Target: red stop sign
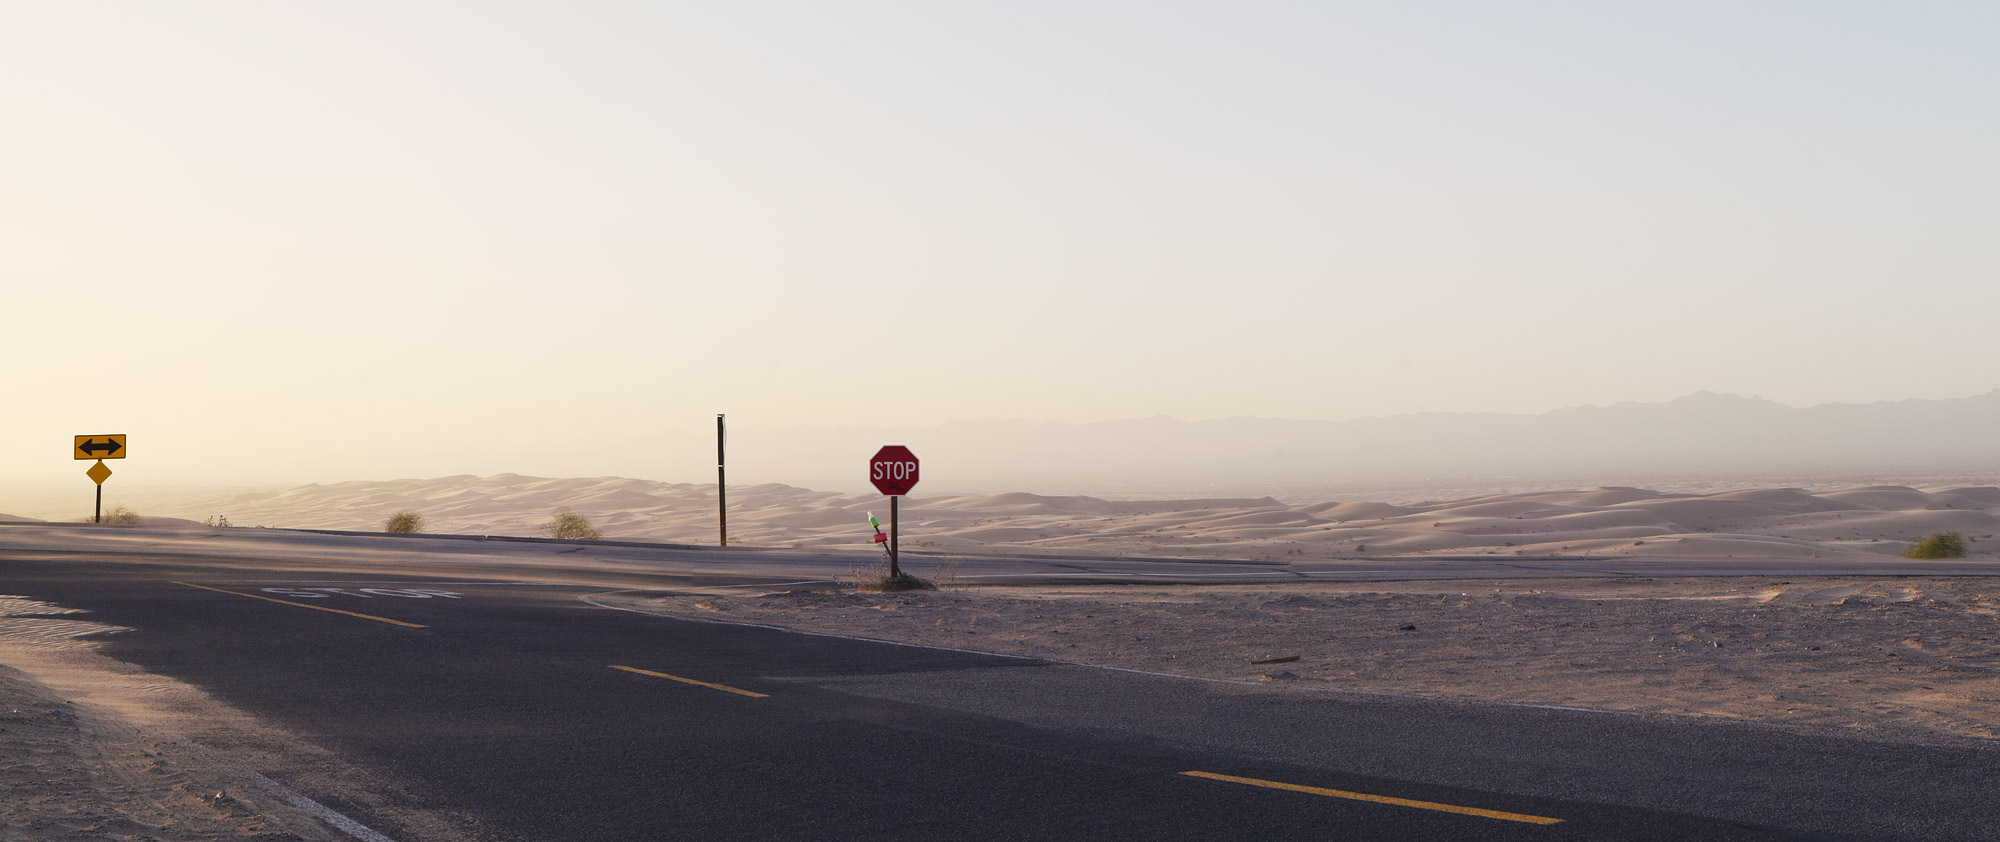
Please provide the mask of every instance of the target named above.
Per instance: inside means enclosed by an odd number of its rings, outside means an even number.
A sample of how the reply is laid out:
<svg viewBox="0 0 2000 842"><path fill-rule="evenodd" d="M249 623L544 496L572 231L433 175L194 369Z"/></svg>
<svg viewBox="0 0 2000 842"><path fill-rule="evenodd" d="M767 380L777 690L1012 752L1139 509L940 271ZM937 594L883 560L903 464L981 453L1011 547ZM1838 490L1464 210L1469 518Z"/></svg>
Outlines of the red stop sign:
<svg viewBox="0 0 2000 842"><path fill-rule="evenodd" d="M894 496L905 495L918 481L918 459L906 446L890 445L882 448L871 458L869 470L869 479L882 494Z"/></svg>

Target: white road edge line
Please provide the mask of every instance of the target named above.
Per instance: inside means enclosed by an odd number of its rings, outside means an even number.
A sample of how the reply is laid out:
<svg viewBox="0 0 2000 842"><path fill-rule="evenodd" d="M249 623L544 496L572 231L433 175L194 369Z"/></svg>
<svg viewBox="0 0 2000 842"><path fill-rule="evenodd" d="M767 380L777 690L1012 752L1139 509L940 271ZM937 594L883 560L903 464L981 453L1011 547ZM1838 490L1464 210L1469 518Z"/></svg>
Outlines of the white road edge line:
<svg viewBox="0 0 2000 842"><path fill-rule="evenodd" d="M404 580L365 579L359 580L349 579L331 580L289 579L276 580L268 579L260 580L217 580L209 583L231 585L285 584L303 585L308 584L334 584L359 585L366 584L400 586L406 585L509 586L574 587L589 587L585 584L571 583L523 582L479 581L461 582L448 581L440 582L411 582Z"/></svg>
<svg viewBox="0 0 2000 842"><path fill-rule="evenodd" d="M778 587L794 585L823 584L839 584L831 580L804 580L793 582L767 583L750 583L731 585L710 586L710 589L750 588L759 587Z"/></svg>
<svg viewBox="0 0 2000 842"><path fill-rule="evenodd" d="M396 841L348 817L296 792L257 772L249 772L249 779L287 804L301 809L323 822L363 842L394 842Z"/></svg>
<svg viewBox="0 0 2000 842"><path fill-rule="evenodd" d="M1295 576L1300 574L1287 571L1272 571L1266 572L1196 573L1026 573L1004 574L980 574L960 576L960 579L1041 577L1102 578L1130 577L1153 578L1216 578L1262 576Z"/></svg>
<svg viewBox="0 0 2000 842"><path fill-rule="evenodd" d="M1265 681L1210 678L1041 657L810 631L766 624L693 617L604 604L594 599L639 591L661 591L641 588L619 590L579 597L580 601L596 607L688 622L756 628L801 635L1029 661L1206 683L1246 686L1268 686ZM1467 700L1411 693L1343 688L1295 688L1301 690L1332 695L1370 696L1425 701L1463 702ZM1639 716L1640 712L1488 700L1481 703L1509 707L1633 716Z"/></svg>

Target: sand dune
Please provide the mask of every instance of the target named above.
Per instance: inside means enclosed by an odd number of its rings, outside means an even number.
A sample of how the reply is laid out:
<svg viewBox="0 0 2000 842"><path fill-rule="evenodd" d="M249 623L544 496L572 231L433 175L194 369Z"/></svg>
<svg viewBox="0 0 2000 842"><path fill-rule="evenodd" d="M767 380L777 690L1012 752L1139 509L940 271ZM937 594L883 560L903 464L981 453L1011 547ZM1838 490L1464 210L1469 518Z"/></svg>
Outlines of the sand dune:
<svg viewBox="0 0 2000 842"><path fill-rule="evenodd" d="M1894 486L1872 486L1863 488L1830 492L1820 495L1821 499L1835 501L1872 509L1922 509L1947 507L1928 494L1913 488Z"/></svg>
<svg viewBox="0 0 2000 842"><path fill-rule="evenodd" d="M1302 507L1301 511L1333 521L1368 520L1399 516L1411 513L1415 510L1382 503L1343 503L1335 502Z"/></svg>
<svg viewBox="0 0 2000 842"><path fill-rule="evenodd" d="M1954 503L1963 502L1961 507L1972 506L2000 506L2000 488L1992 487L1963 487L1947 489L1936 493L1942 498Z"/></svg>
<svg viewBox="0 0 2000 842"><path fill-rule="evenodd" d="M1559 488L1395 505L1363 500L1291 505L1273 498L1127 501L1023 493L905 498L900 509L905 545L916 549L1278 559L1476 554L1723 558L1749 556L1808 559L1901 553L1911 542L1944 530L1964 532L1974 556L2000 555L2000 486L1864 487L1816 491L1793 488L1728 488L1709 493L1670 493L1630 487ZM212 515L236 525L378 531L397 510L419 511L433 533L533 536L555 512L566 507L586 516L611 539L711 545L717 540L715 486L613 477L556 479L502 474L309 485L281 491L150 501L142 511L150 524L178 517L197 525ZM747 546L871 548L868 513L888 521L888 500L876 494L836 494L774 484L730 488L730 543Z"/></svg>

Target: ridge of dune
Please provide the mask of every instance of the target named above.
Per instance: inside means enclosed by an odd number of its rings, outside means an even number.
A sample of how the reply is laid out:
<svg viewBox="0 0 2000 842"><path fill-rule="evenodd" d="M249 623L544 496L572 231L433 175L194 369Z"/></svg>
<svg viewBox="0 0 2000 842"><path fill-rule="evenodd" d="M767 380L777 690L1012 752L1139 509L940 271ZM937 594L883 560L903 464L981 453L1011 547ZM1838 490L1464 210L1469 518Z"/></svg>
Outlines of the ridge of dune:
<svg viewBox="0 0 2000 842"><path fill-rule="evenodd" d="M1591 507L1611 505L1638 500L1651 499L1661 496L1661 492L1631 487L1597 487L1584 489L1568 489L1553 491L1527 492L1505 495L1503 499L1518 500L1579 507Z"/></svg>
<svg viewBox="0 0 2000 842"><path fill-rule="evenodd" d="M1492 517L1519 518L1538 517L1579 512L1582 508L1538 501L1509 498L1482 498L1445 504L1422 510L1427 515L1466 517Z"/></svg>
<svg viewBox="0 0 2000 842"><path fill-rule="evenodd" d="M1026 514L1102 514L1111 510L1111 503L1097 498L1077 496L1069 497L1054 497L1021 492L1014 492L982 497L949 498L937 504L941 507L964 510L1005 511Z"/></svg>
<svg viewBox="0 0 2000 842"><path fill-rule="evenodd" d="M1332 521L1372 520L1405 515L1421 510L1415 508L1399 506L1384 503L1362 502L1337 502L1301 507L1300 511Z"/></svg>
<svg viewBox="0 0 2000 842"><path fill-rule="evenodd" d="M1874 509L1897 510L1939 508L1943 506L1928 494L1918 489L1900 486L1870 486L1861 488L1829 492L1818 496L1822 498Z"/></svg>
<svg viewBox="0 0 2000 842"><path fill-rule="evenodd" d="M1710 499L1747 502L1771 505L1796 507L1805 510L1821 510L1851 508L1855 506L1829 500L1830 494L1814 495L1797 488L1777 489L1752 489L1719 493L1707 496Z"/></svg>

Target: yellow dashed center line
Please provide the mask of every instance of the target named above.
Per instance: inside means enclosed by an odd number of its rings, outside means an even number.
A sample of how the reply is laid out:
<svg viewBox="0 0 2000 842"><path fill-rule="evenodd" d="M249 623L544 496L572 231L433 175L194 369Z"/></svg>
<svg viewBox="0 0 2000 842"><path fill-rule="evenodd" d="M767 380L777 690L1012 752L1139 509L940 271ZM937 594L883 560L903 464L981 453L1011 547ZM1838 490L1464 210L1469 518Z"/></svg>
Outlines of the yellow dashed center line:
<svg viewBox="0 0 2000 842"><path fill-rule="evenodd" d="M1186 771L1183 775L1255 786L1354 800L1474 816L1493 819L1545 825L1560 823L1562 819L1521 814L1439 803L1301 785L1197 771Z"/></svg>
<svg viewBox="0 0 2000 842"><path fill-rule="evenodd" d="M743 689L686 678L668 674L621 665L608 665L613 669L644 675L668 679L674 681L757 698L769 698L768 694L759 693Z"/></svg>
<svg viewBox="0 0 2000 842"><path fill-rule="evenodd" d="M350 611L244 593L184 582L173 582L173 584L227 594L256 599L282 604L346 615L411 628L425 628L424 625Z"/></svg>

